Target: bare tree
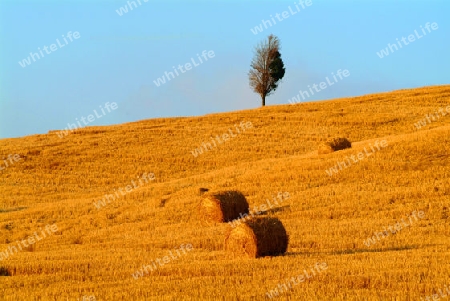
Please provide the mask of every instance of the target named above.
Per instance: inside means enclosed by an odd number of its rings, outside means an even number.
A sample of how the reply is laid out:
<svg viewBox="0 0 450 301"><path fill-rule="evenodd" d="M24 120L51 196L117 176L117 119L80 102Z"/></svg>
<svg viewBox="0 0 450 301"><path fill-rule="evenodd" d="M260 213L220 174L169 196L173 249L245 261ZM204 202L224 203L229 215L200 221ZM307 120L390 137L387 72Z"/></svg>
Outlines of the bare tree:
<svg viewBox="0 0 450 301"><path fill-rule="evenodd" d="M260 94L262 101L262 106L265 106L265 98L277 89L279 80L283 78L285 71L284 64L281 58L280 49L280 43L278 38L273 35L269 35L267 39L268 40L256 45L254 57L251 63L251 68L248 75L249 75L250 86L254 91L256 93Z"/></svg>

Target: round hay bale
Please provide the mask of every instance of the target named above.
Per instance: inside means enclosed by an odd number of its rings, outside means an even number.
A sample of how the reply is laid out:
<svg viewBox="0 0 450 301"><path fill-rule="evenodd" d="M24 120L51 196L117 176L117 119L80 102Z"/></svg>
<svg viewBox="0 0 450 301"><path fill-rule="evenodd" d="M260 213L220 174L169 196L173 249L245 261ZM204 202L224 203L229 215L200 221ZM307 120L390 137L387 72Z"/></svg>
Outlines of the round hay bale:
<svg viewBox="0 0 450 301"><path fill-rule="evenodd" d="M351 143L348 139L344 138L334 138L320 144L318 150L318 154L327 154L331 153L335 151L342 150L347 148L351 148Z"/></svg>
<svg viewBox="0 0 450 301"><path fill-rule="evenodd" d="M266 256L274 256L284 254L287 250L289 238L283 225L279 219L272 217L258 217L245 221L233 229L230 227L225 239L225 250L229 251L237 255L246 256L252 258L256 258Z"/></svg>
<svg viewBox="0 0 450 301"><path fill-rule="evenodd" d="M200 207L200 215L204 220L212 222L228 222L239 218L243 215L249 213L249 205L245 197L241 192L237 191L220 191L218 192L210 192L203 194L203 197L199 207Z"/></svg>

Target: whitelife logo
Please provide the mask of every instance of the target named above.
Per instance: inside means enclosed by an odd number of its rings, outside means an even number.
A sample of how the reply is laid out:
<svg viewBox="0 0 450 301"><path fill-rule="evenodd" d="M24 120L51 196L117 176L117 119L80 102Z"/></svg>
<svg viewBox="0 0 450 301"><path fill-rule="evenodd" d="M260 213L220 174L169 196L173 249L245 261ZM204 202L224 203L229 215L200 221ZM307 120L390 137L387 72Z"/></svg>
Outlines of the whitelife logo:
<svg viewBox="0 0 450 301"><path fill-rule="evenodd" d="M164 75L156 80L153 81L156 86L160 88L161 85L166 83L166 77L169 82L171 79L175 79L175 76L173 72L168 72L166 71ZM178 64L178 69L181 73L185 73L190 70L192 69L192 64L188 62L183 65ZM205 49L202 53L202 57L204 58L205 62L208 61L208 57L212 59L213 58L215 57L215 53L211 50L207 52ZM194 67L200 66L200 65L204 63L198 53L197 56L199 63L197 64L193 57L192 59L191 57L191 61ZM179 75L180 77L180 75L175 67L176 66L172 66L173 70L178 78ZM183 66L185 69L184 71ZM171 76L172 78L169 77Z"/></svg>
<svg viewBox="0 0 450 301"><path fill-rule="evenodd" d="M140 185L136 185L135 181L131 180L132 185L128 185L124 188L119 188L117 192L115 188L114 190L114 194L105 194L104 197L96 202L93 202L94 206L98 209L100 209L113 201L120 198L120 195L117 193L120 192L121 196L125 196L127 193L131 193L134 189L137 189L150 181L156 180L155 179L155 174L153 173L144 173L141 177L137 176L139 184Z"/></svg>
<svg viewBox="0 0 450 301"><path fill-rule="evenodd" d="M312 0L308 0L304 1L303 0L299 0L298 4L294 2L296 9L296 11L291 8L291 6L288 6L289 11L284 11L280 14L276 12L275 16L279 22L280 22L300 12L301 10L299 6L300 5L301 6L303 10L307 7L312 5ZM256 35L259 33L263 32L263 30L273 26L277 24L273 16L271 14L270 16L272 22L269 20L262 20L262 23L255 27L250 29L253 34Z"/></svg>
<svg viewBox="0 0 450 301"><path fill-rule="evenodd" d="M401 42L396 37L397 45L388 43L387 48L383 49L376 53L381 59L389 55L389 54L399 50L398 46L399 47L401 48L403 47ZM408 38L409 43L407 42L405 36L400 39L403 43L405 47L406 46L413 42L417 39L421 39L423 37L427 35L427 33L424 28L420 26L423 36L418 33L417 30L414 30L414 34L409 34L407 40ZM425 25L426 30L427 28L428 33L431 33L430 27L432 30L436 30L439 28L437 23L435 22L432 23L428 22Z"/></svg>
<svg viewBox="0 0 450 301"><path fill-rule="evenodd" d="M45 227L45 231L40 228L42 237L41 237L35 232L33 236L29 236L28 238L21 241L16 241L17 248L16 246L9 246L7 250L3 252L0 252L0 261L5 260L10 256L14 255L14 254L19 252L19 250L22 251L22 247L27 248L39 241L47 237L47 233L49 236L59 230L56 224L52 224L54 225L46 225Z"/></svg>
<svg viewBox="0 0 450 301"><path fill-rule="evenodd" d="M417 130L419 130L423 127L427 126L427 124L430 124L435 121L439 120L441 116L444 117L448 114L447 113L450 113L450 105L446 107L446 108L447 114L441 106L438 111L437 111L433 114L427 114L425 117L425 119L420 120L416 123L414 124Z"/></svg>
<svg viewBox="0 0 450 301"><path fill-rule="evenodd" d="M270 210L274 208L273 204L268 200L270 199L266 199L267 207L266 204L261 204L259 207L260 210L258 210L258 206L254 206L253 210L249 211L249 214L244 213L244 214L240 213L240 217L229 222L230 226L234 228L240 225L243 221L248 220L256 215L260 215L261 214L267 210ZM279 198L280 203L278 201L275 197L272 198L272 202L277 206L281 203L286 200L290 198L290 196L289 192L279 192L277 196L278 200Z"/></svg>
<svg viewBox="0 0 450 301"><path fill-rule="evenodd" d="M444 293L444 289L439 289L439 294L435 294L427 296L424 298L420 297L420 301L436 301L442 298L446 298L446 297L450 296L450 283L448 288L447 285L444 285L446 290L447 294Z"/></svg>
<svg viewBox="0 0 450 301"><path fill-rule="evenodd" d="M407 218L409 217L409 224L408 224L403 217L402 221L403 225L398 222L394 225L388 227L392 234L395 234L401 230L412 225L414 221L416 222L420 219L422 219L425 217L425 213L422 211L413 211L411 215L411 216L407 216ZM381 232L375 232L373 237L369 238L363 242L368 247L375 244L380 240L380 235L383 239L389 236L389 232L384 228L385 229ZM413 220L412 218L413 216L415 220Z"/></svg>
<svg viewBox="0 0 450 301"><path fill-rule="evenodd" d="M176 253L177 253L178 257L174 255L172 251L169 251L170 258L169 256L163 256L165 257L155 259L150 265L143 265L139 270L132 274L132 277L136 280L144 276L144 271L146 275L147 274L154 271L159 267L161 267L169 263L173 260L175 260L184 255L189 251L193 251L193 245L191 244L185 244L187 245L182 244L179 249L175 249ZM159 266L156 265L156 261L157 262ZM180 249L181 251L182 254L180 254ZM150 272L148 270L149 268Z"/></svg>
<svg viewBox="0 0 450 301"><path fill-rule="evenodd" d="M138 6L135 1L127 1L127 5L123 6L116 10L116 13L120 16L124 15L124 14L128 13L128 9L129 8L131 12L133 10L132 3L134 6L134 8L137 8ZM142 5L141 1L145 2L145 3L149 1L150 0L137 0L137 1L139 4L140 7ZM128 5L128 7L126 6Z"/></svg>
<svg viewBox="0 0 450 301"><path fill-rule="evenodd" d="M8 167L14 164L14 162L18 162L18 161L22 159L19 154L15 154L13 155L9 154L8 157L3 159L3 164L1 162L0 165L0 171L2 171L6 169ZM7 160L9 160L10 164L9 164ZM4 167L2 166L4 164ZM14 158L14 161L13 160Z"/></svg>
<svg viewBox="0 0 450 301"><path fill-rule="evenodd" d="M195 149L191 152L194 157L196 157L201 154L205 151L212 150L213 146L209 143L208 142L204 142L200 147ZM241 133L239 129L235 123L235 128L237 132L237 134L233 133L232 129L229 129L230 136L226 133L225 132L222 136L223 141L227 141L231 138L238 136L236 135ZM253 128L253 124L249 121L245 123L243 121L239 124L243 133L247 129ZM219 144L223 143L219 136L217 134L216 139ZM211 136L211 140L215 146L213 147L217 147L216 141Z"/></svg>
<svg viewBox="0 0 450 301"><path fill-rule="evenodd" d="M287 282L278 284L278 286L272 290L266 293L266 294L270 300L271 299L275 297L277 297L282 293L287 292L293 288L292 284L297 285L303 282L307 279L309 279L316 275L316 270L318 272L317 273L321 273L326 270L328 269L327 262L322 262L324 263L316 263L314 267L315 268L311 267L310 272L311 270L312 275L308 274L306 270L304 270L304 273L286 280L286 281Z"/></svg>
<svg viewBox="0 0 450 301"><path fill-rule="evenodd" d="M67 33L67 40L66 37L66 36L62 35L62 36L64 40L65 44L61 44L60 39L56 39L57 44L51 44L50 47L44 46L42 51L40 47L38 47L38 49L39 53L34 53L30 52L30 56L23 60L18 62L21 67L24 68L29 65L31 65L32 61L31 60L36 63L36 58L39 60L44 57L43 49L47 55L52 53L61 48L62 48L70 43L67 41L68 38L72 43L75 38L75 40L80 38L80 35L78 31L76 31L72 34L71 30ZM56 46L58 45L59 47Z"/></svg>
<svg viewBox="0 0 450 301"><path fill-rule="evenodd" d="M57 132L57 135L61 138L68 135L70 129L70 133L78 129L88 125L88 124L93 122L97 119L101 118L106 115L106 113L104 109L106 109L109 114L112 110L116 110L118 107L117 103L113 102L111 104L108 102L103 106L105 107L99 106L103 115L98 115L97 110L93 110L95 116L91 114L86 118L83 116L80 118L84 125L84 126L80 124L80 122L77 117L76 119L78 126L76 124L72 124L68 123L68 127L61 131Z"/></svg>
<svg viewBox="0 0 450 301"><path fill-rule="evenodd" d="M339 162L334 166L325 171L330 177L334 174L336 174L344 168L348 168L353 164L351 163L350 158L353 160L354 163L357 163L365 158L369 157L376 152L376 150L381 150L380 146L381 147L384 148L388 146L388 142L386 140L382 140L381 143L377 140L374 145L376 148L375 150L374 148L370 142L369 144L372 151L371 153L367 151L366 147L364 147L364 152L366 153L361 152L356 155L351 155L349 159L348 155L347 157L346 155L347 164L344 159L344 161Z"/></svg>
<svg viewBox="0 0 450 301"><path fill-rule="evenodd" d="M343 80L343 76L345 78L349 76L350 76L350 72L346 69L343 70L343 72L340 68L336 73L338 73L335 75L332 71L332 77L333 75L334 82L330 81L330 80L327 75L326 79L326 82L320 82L319 85L315 84L312 85L312 87L309 84L308 87L311 94L311 95L306 91L299 90L299 94L298 94L292 98L293 99L288 100L291 105L294 105L300 102L300 97L301 95L303 101L311 96L314 95L314 91L311 89L314 88L314 89L317 93L321 91L326 89L328 87L333 85L339 81L336 77L337 74L340 80Z"/></svg>

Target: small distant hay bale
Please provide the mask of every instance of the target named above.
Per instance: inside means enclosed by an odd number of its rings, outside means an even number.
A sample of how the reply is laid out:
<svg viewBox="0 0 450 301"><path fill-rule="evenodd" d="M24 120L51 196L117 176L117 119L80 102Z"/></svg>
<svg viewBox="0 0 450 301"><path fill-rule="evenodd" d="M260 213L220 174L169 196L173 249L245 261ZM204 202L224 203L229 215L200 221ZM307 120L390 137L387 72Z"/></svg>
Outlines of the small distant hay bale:
<svg viewBox="0 0 450 301"><path fill-rule="evenodd" d="M335 151L351 148L351 143L348 139L344 138L334 138L320 144L318 150L318 154L327 154L331 153Z"/></svg>
<svg viewBox="0 0 450 301"><path fill-rule="evenodd" d="M272 217L259 217L247 220L234 228L230 227L226 235L225 242L225 250L234 253L235 255L246 256L252 258L256 258L266 256L274 256L284 254L287 250L289 238L283 225L279 219Z"/></svg>
<svg viewBox="0 0 450 301"><path fill-rule="evenodd" d="M240 218L240 214L249 214L249 206L247 201L245 197L241 192L237 191L219 191L217 192L210 192L203 194L203 197L199 207L199 212L201 219L211 222L228 222L238 218Z"/></svg>

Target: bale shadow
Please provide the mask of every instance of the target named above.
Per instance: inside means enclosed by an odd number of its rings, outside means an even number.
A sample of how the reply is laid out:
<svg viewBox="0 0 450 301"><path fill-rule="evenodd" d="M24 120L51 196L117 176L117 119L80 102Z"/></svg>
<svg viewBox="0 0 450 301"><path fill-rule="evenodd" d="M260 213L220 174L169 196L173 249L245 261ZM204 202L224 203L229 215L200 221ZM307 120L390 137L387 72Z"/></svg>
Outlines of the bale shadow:
<svg viewBox="0 0 450 301"><path fill-rule="evenodd" d="M369 253L373 252L377 252L396 251L401 251L405 250L418 249L420 245L406 245L406 246L387 248L381 248L367 249L369 248L363 249L345 250L332 252L328 252L332 255L352 254L360 253L364 253L369 252Z"/></svg>
<svg viewBox="0 0 450 301"><path fill-rule="evenodd" d="M290 256L309 255L313 254L336 255L342 255L349 254L364 253L368 252L369 253L382 252L395 251L399 251L415 249L419 249L420 245L407 245L405 246L388 248L360 249L353 249L334 251L321 252L319 251L311 251L291 252L287 252L282 256Z"/></svg>
<svg viewBox="0 0 450 301"><path fill-rule="evenodd" d="M24 210L29 208L27 207L17 207L15 208L10 208L4 209L0 209L0 213L6 213L11 212Z"/></svg>
<svg viewBox="0 0 450 301"><path fill-rule="evenodd" d="M278 207L264 211L260 211L262 212L258 215L265 215L272 214L278 212L287 211L285 210L290 210L290 205L286 205L284 206Z"/></svg>

